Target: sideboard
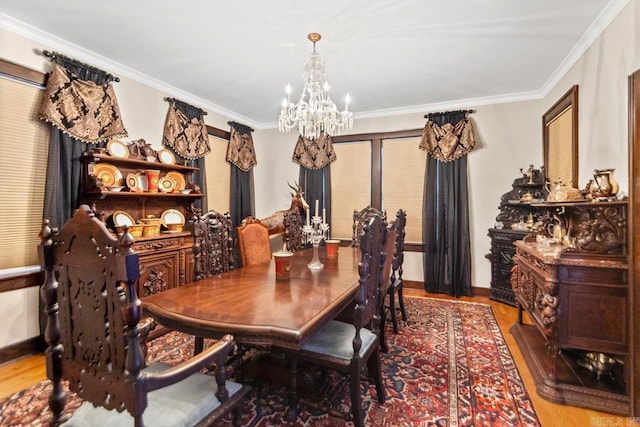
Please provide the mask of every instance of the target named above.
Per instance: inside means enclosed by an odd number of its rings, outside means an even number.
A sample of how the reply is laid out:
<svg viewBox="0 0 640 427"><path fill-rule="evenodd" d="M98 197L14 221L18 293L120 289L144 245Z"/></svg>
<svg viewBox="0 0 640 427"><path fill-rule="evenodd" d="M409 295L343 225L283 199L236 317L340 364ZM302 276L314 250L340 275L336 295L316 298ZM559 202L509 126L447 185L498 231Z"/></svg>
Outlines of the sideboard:
<svg viewBox="0 0 640 427"><path fill-rule="evenodd" d="M568 226L576 231L576 241L572 247L548 241L539 242L533 235L515 243L516 252L511 280L518 308L518 320L511 331L533 375L538 394L553 402L591 408L606 412L624 415L630 414L629 383L629 299L626 236L626 202L615 201L599 203L540 204L540 209L553 209L565 215Z"/></svg>

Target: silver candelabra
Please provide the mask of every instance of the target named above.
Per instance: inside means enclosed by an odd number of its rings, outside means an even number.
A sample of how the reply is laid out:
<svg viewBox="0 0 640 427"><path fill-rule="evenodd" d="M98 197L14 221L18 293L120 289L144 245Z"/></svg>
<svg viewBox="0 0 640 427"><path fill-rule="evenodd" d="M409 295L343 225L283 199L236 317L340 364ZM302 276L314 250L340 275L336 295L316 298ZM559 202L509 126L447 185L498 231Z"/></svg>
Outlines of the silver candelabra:
<svg viewBox="0 0 640 427"><path fill-rule="evenodd" d="M327 239L328 237L329 225L326 223L324 218L317 215L311 217L311 221L307 216L307 224L302 227L306 244L311 243L313 248L313 259L306 265L310 269L321 269L325 266L321 262L318 255L318 248L322 239Z"/></svg>

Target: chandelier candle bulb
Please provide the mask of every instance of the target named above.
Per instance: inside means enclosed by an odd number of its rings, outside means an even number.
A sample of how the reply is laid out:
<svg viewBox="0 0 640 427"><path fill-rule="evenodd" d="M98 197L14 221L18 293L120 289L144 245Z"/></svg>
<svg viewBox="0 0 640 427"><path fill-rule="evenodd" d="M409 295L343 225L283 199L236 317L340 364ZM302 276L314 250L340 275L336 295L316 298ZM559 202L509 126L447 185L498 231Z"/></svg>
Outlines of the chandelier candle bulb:
<svg viewBox="0 0 640 427"><path fill-rule="evenodd" d="M315 200L315 216L319 216L319 200Z"/></svg>

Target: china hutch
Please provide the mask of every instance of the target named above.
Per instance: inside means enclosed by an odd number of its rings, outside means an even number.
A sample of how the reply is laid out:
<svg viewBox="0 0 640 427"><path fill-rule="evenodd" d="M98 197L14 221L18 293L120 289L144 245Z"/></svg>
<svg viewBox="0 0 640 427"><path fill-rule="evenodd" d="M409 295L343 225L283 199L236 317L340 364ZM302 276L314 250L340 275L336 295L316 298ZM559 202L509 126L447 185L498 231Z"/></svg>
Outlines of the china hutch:
<svg viewBox="0 0 640 427"><path fill-rule="evenodd" d="M522 239L532 231L532 226L544 212L532 205L533 202L545 200L547 193L545 186L545 178L541 170L530 167L522 176L515 179L510 190L502 195L499 206L499 210L494 227L487 230L491 241L490 253L485 256L491 263L491 269L490 298L514 306L516 305L515 296L512 289L510 280L515 252L514 242Z"/></svg>
<svg viewBox="0 0 640 427"><path fill-rule="evenodd" d="M135 158L131 156L121 157L109 155L103 149L84 153L82 160L83 170L81 183L84 202L92 206L98 217L102 219L114 233L118 233L118 218L128 218L128 222L136 225L137 230L133 247L140 257L140 275L137 292L142 297L191 282L193 278L193 240L189 222L198 212L193 203L204 196L192 183L192 174L199 168L176 164L170 155L164 163L161 158ZM167 229L162 219L170 212L184 225ZM150 188L147 176L164 184L165 188ZM170 181L162 179L168 176L174 177Z"/></svg>

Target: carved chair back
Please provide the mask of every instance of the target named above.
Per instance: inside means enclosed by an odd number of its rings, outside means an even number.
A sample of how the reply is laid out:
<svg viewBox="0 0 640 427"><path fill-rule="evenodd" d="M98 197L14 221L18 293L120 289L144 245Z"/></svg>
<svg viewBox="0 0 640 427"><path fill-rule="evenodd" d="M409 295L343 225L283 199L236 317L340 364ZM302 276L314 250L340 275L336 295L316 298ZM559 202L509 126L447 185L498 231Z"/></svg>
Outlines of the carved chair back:
<svg viewBox="0 0 640 427"><path fill-rule="evenodd" d="M374 215L380 216L384 219L385 223L387 219L386 211L382 211L370 205L359 211L354 209L353 216L353 221L352 230L353 230L351 246L356 247L360 247L360 237L363 232L363 227L367 222L370 217Z"/></svg>
<svg viewBox="0 0 640 427"><path fill-rule="evenodd" d="M233 224L231 216L229 213L222 214L212 210L197 218L194 223L194 281L221 274L232 269L234 265L233 252Z"/></svg>
<svg viewBox="0 0 640 427"><path fill-rule="evenodd" d="M136 391L136 379L144 364L143 352L139 340L140 302L137 297L134 284L139 274L138 256L131 248L134 240L129 233L123 233L117 238L112 235L103 223L96 218L88 206L82 205L65 225L59 234L50 229L46 220L40 236L39 256L46 275L44 291L48 321L45 337L50 345L48 352L55 353L51 358L60 362L59 370L48 375L62 376L69 381L69 388L85 400L108 409L127 409L133 413L141 413L146 405L146 398Z"/></svg>
<svg viewBox="0 0 640 427"><path fill-rule="evenodd" d="M284 213L284 240L285 246L288 251L295 252L304 248L303 223L302 215L298 212L289 211Z"/></svg>
<svg viewBox="0 0 640 427"><path fill-rule="evenodd" d="M65 420L66 393L62 384L63 379L68 380L68 388L85 401L73 415L74 425L127 425L133 415L135 426L144 427L143 414L149 425L192 423L205 418L210 423L233 411L234 425L240 425L242 404L248 388L226 380L225 362L235 345L232 335L226 335L197 357L181 362L178 366L172 367L158 363L141 372L145 365L140 335L141 303L136 293L135 285L139 275L139 258L132 248L134 241L126 226L123 234L114 236L87 205L82 205L64 225L60 232L51 229L45 219L40 235L39 258L46 276L41 291L44 300L47 325L45 331L47 376L53 382L48 404L53 416L51 425L58 425ZM215 377L198 373L203 367L216 365Z"/></svg>
<svg viewBox="0 0 640 427"><path fill-rule="evenodd" d="M396 308L395 304L396 294L399 305L400 311L403 321L408 321L403 299L403 272L404 246L406 222L406 212L400 208L396 214L396 218L394 222L395 230L396 234L392 254L391 273L388 284L387 293L389 296L389 311L393 326L394 333L398 333L398 322L396 316ZM381 329L385 329L383 324Z"/></svg>
<svg viewBox="0 0 640 427"><path fill-rule="evenodd" d="M241 226L237 228L239 249L242 266L245 266L261 262L269 261L271 258L271 250L268 228L258 220L253 221L245 221Z"/></svg>

